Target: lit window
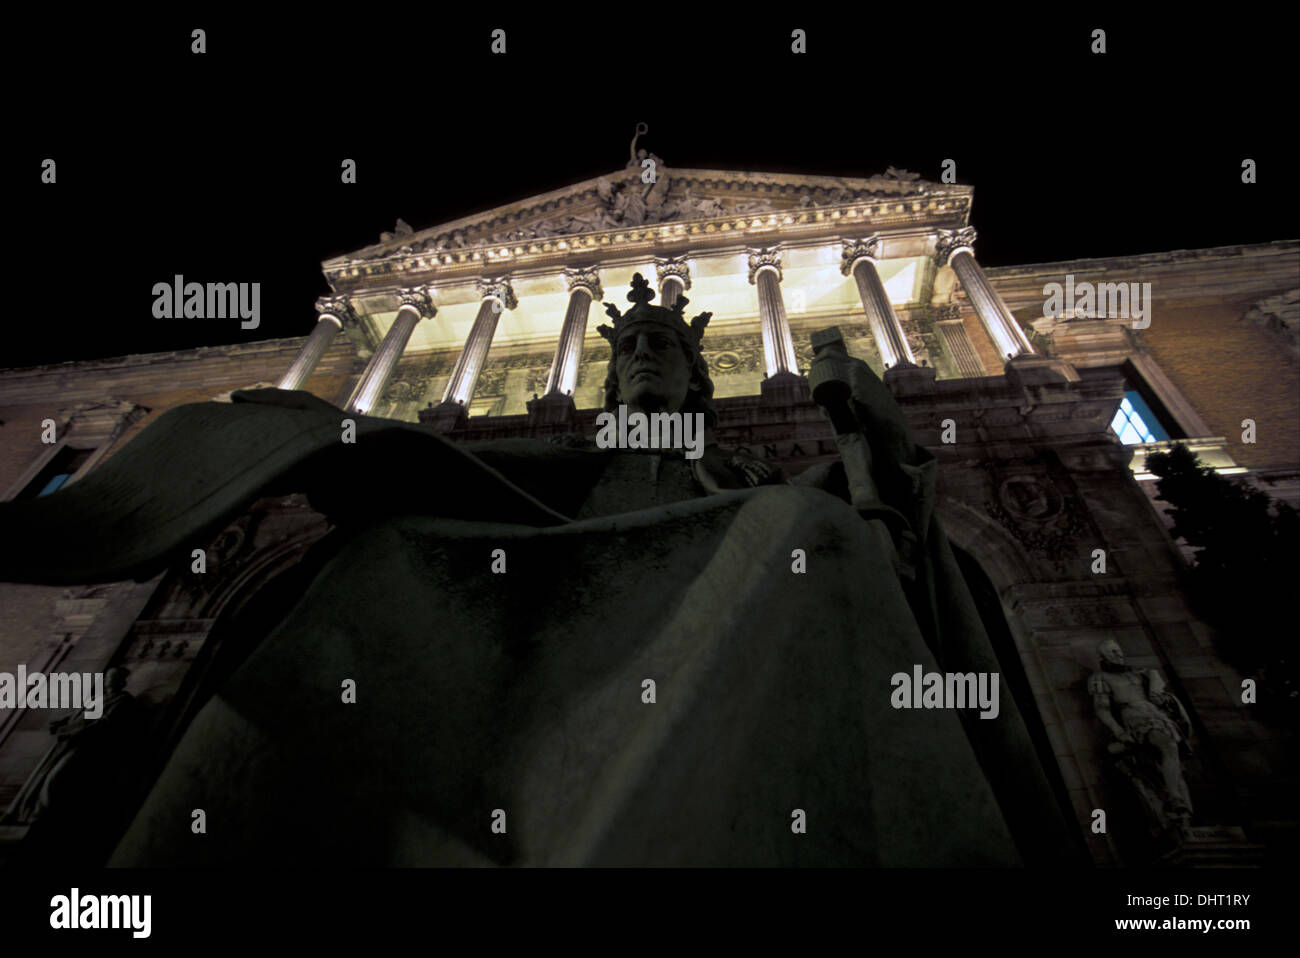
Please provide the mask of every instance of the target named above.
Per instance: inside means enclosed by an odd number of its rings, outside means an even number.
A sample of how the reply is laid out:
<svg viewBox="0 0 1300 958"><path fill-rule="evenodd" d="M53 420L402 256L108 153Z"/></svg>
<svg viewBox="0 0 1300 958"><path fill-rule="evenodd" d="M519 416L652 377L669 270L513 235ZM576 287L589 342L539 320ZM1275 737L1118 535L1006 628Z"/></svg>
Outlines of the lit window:
<svg viewBox="0 0 1300 958"><path fill-rule="evenodd" d="M51 494L60 488L76 475L92 456L95 450L91 448L79 448L63 445L31 482L13 498L17 500L29 500Z"/></svg>
<svg viewBox="0 0 1300 958"><path fill-rule="evenodd" d="M71 477L71 473L64 473L53 476L49 481L36 495L39 497L52 493L62 486Z"/></svg>
<svg viewBox="0 0 1300 958"><path fill-rule="evenodd" d="M1137 391L1127 391L1111 423L1111 427L1124 444L1147 443L1168 440L1169 436Z"/></svg>

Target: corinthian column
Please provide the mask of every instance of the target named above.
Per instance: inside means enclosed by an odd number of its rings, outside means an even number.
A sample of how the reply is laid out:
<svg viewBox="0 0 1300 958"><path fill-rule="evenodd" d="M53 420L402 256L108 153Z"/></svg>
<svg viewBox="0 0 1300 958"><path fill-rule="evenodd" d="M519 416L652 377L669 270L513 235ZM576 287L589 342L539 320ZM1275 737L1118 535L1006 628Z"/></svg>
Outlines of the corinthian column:
<svg viewBox="0 0 1300 958"><path fill-rule="evenodd" d="M1004 360L1034 352L1025 334L974 258L973 249L976 233L972 226L957 230L940 230L936 250L937 265L951 265L988 334Z"/></svg>
<svg viewBox="0 0 1300 958"><path fill-rule="evenodd" d="M772 377L782 373L798 375L797 362L780 287L782 276L779 248L748 249L749 282L757 286L767 376Z"/></svg>
<svg viewBox="0 0 1300 958"><path fill-rule="evenodd" d="M403 288L398 293L400 305L396 318L379 347L371 357L345 407L346 411L365 413L371 409L382 394L390 379L416 325L421 318L431 318L437 311L426 288Z"/></svg>
<svg viewBox="0 0 1300 958"><path fill-rule="evenodd" d="M591 302L601 300L603 296L597 268L566 268L564 274L570 297L556 352L547 382L546 396L571 396L576 384L577 372L581 357Z"/></svg>
<svg viewBox="0 0 1300 958"><path fill-rule="evenodd" d="M501 314L506 309L516 309L518 302L507 278L494 280L479 279L478 288L482 299L477 315L465 345L456 363L442 399L444 404L468 407L485 361Z"/></svg>
<svg viewBox="0 0 1300 958"><path fill-rule="evenodd" d="M677 257L655 259L655 265L660 291L660 305L666 308L671 308L679 296L691 287L691 282L687 255Z"/></svg>
<svg viewBox="0 0 1300 958"><path fill-rule="evenodd" d="M868 322L885 366L891 368L902 362L914 364L915 360L898 319L894 312L876 266L880 243L877 236L862 240L849 239L843 242L841 271L845 275L852 275L857 284Z"/></svg>
<svg viewBox="0 0 1300 958"><path fill-rule="evenodd" d="M317 299L318 322L286 372L277 383L277 388L289 390L299 389L310 376L345 322L356 322L356 316L346 296Z"/></svg>

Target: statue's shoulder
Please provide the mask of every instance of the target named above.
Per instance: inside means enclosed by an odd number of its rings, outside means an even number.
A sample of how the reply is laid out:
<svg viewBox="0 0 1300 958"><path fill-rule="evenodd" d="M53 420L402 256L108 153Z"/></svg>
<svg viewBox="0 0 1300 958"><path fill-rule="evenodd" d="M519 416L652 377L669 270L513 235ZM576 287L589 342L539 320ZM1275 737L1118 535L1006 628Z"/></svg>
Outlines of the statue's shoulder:
<svg viewBox="0 0 1300 958"><path fill-rule="evenodd" d="M563 457L568 451L599 451L594 440L577 433L568 433L547 438L509 437L461 442L456 444L463 450L485 460L507 458L517 458L531 460Z"/></svg>
<svg viewBox="0 0 1300 958"><path fill-rule="evenodd" d="M1104 695L1109 696L1111 689L1104 672L1098 671L1092 674L1088 681L1088 691L1092 696Z"/></svg>
<svg viewBox="0 0 1300 958"><path fill-rule="evenodd" d="M580 450L596 450L600 449L594 437L574 432L569 432L550 437L547 441L551 446Z"/></svg>

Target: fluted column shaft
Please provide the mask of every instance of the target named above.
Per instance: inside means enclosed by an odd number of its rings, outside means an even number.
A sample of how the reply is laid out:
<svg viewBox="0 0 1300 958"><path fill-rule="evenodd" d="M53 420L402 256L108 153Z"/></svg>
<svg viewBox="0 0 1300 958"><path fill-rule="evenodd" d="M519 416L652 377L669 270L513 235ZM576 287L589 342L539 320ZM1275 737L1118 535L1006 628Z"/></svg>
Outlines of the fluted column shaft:
<svg viewBox="0 0 1300 958"><path fill-rule="evenodd" d="M486 360L502 311L518 305L508 281L501 280L492 283L480 282L483 299L465 345L457 361L441 402L468 406L473 396L478 379Z"/></svg>
<svg viewBox="0 0 1300 958"><path fill-rule="evenodd" d="M465 346L459 356L441 401L468 405L470 401L497 326L501 311L501 304L495 300L484 300L481 304Z"/></svg>
<svg viewBox="0 0 1300 958"><path fill-rule="evenodd" d="M960 248L953 252L949 261L980 319L1003 359L1035 352L1021 328L995 290L968 248Z"/></svg>
<svg viewBox="0 0 1300 958"><path fill-rule="evenodd" d="M894 312L874 261L866 256L857 259L852 270L869 324L884 363L891 368L901 362L915 363L914 356L903 334L901 324Z"/></svg>
<svg viewBox="0 0 1300 958"><path fill-rule="evenodd" d="M371 357L346 405L344 410L362 413L368 412L382 395L390 380L416 326L422 317L433 315L437 312L427 294L414 291L410 291L403 294L403 300L393 324L385 336L380 346Z"/></svg>
<svg viewBox="0 0 1300 958"><path fill-rule="evenodd" d="M767 267L759 270L755 279L758 292L766 369L768 377L784 372L798 374L797 362L780 286L780 280L775 269Z"/></svg>
<svg viewBox="0 0 1300 958"><path fill-rule="evenodd" d="M581 356L592 297L586 289L579 287L571 291L559 342L547 383L547 393L571 394L576 384L576 375Z"/></svg>
<svg viewBox="0 0 1300 958"><path fill-rule="evenodd" d="M593 299L600 299L602 294L596 269L566 269L565 276L569 286L570 296L556 352L547 381L546 394L571 395L576 387L577 372L581 359L590 308Z"/></svg>
<svg viewBox="0 0 1300 958"><path fill-rule="evenodd" d="M342 320L331 312L321 312L315 327L291 364L277 384L277 388L289 390L299 389L311 375L338 332L342 327Z"/></svg>
<svg viewBox="0 0 1300 958"><path fill-rule="evenodd" d="M680 279L675 276L669 276L663 282L661 288L661 305L666 308L671 308L674 304L679 296L684 292L684 287Z"/></svg>

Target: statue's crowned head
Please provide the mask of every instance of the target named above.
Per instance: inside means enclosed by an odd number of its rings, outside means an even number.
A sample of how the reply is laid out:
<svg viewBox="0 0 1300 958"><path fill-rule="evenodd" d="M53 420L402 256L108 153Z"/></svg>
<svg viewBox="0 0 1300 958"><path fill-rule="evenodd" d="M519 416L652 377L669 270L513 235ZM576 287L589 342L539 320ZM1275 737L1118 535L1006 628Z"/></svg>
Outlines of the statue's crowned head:
<svg viewBox="0 0 1300 958"><path fill-rule="evenodd" d="M615 320L613 325L600 325L597 330L610 342L612 351L605 386L605 410L614 411L620 403L644 412L664 412L703 413L708 428L717 423L712 401L713 385L700 349L700 342L712 313L700 313L688 323L682 314L688 299L679 295L671 309L649 304L656 294L641 274L636 273L627 297L635 305L624 314L613 304L606 304L606 311Z"/></svg>

